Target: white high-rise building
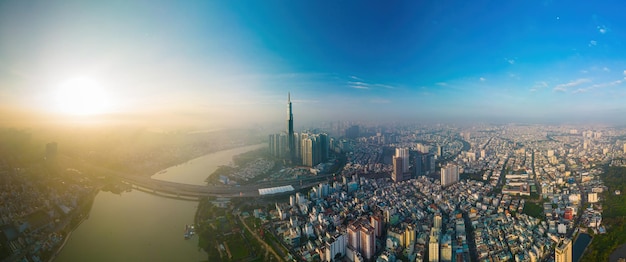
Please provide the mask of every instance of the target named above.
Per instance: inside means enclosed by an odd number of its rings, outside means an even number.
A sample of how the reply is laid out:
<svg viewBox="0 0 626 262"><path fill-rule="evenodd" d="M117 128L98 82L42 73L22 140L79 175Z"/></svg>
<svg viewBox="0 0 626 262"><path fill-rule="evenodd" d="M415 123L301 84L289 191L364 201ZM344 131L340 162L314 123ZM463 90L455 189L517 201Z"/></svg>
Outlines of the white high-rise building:
<svg viewBox="0 0 626 262"><path fill-rule="evenodd" d="M395 156L403 159L402 168L402 172L404 173L408 173L409 171L409 149L407 148L396 148L396 151Z"/></svg>
<svg viewBox="0 0 626 262"><path fill-rule="evenodd" d="M440 178L442 187L443 186L447 186L455 183L458 182L459 178L459 167L455 165L448 165L446 166L441 168L441 178Z"/></svg>
<svg viewBox="0 0 626 262"><path fill-rule="evenodd" d="M402 181L406 180L410 178L409 167L409 148L396 148L395 156L394 154L393 159L393 168L392 179L396 182Z"/></svg>

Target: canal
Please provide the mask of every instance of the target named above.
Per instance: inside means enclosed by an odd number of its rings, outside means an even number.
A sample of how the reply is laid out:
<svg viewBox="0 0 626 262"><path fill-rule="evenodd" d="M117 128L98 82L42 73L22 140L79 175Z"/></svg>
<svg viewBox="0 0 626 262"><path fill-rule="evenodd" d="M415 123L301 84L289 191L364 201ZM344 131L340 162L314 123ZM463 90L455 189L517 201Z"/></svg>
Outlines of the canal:
<svg viewBox="0 0 626 262"><path fill-rule="evenodd" d="M579 261L582 256L583 253L590 242L592 238L589 234L584 233L580 233L576 239L573 245L573 251L572 249L573 255L573 261L575 262Z"/></svg>
<svg viewBox="0 0 626 262"><path fill-rule="evenodd" d="M195 236L189 240L184 240L184 228L186 224L192 224L198 203L194 201L189 201L165 198L135 190L118 194L101 191L96 196L89 216L71 235L63 249L54 261L207 261L207 254L198 247L198 237ZM265 144L261 144L217 152L200 157L183 164L166 169L168 172L160 172L152 178L176 182L205 185L204 179L220 165L228 164L234 155L261 148Z"/></svg>

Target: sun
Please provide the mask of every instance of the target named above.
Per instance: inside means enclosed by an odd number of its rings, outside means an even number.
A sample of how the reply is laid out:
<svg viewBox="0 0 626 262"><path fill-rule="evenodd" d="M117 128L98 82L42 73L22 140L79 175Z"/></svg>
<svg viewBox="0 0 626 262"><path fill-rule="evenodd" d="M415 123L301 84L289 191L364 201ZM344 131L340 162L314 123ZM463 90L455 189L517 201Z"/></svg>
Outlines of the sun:
<svg viewBox="0 0 626 262"><path fill-rule="evenodd" d="M109 101L106 93L98 82L91 78L82 76L68 79L60 84L56 94L56 107L61 113L73 115L91 115L104 113L110 109L110 101Z"/></svg>

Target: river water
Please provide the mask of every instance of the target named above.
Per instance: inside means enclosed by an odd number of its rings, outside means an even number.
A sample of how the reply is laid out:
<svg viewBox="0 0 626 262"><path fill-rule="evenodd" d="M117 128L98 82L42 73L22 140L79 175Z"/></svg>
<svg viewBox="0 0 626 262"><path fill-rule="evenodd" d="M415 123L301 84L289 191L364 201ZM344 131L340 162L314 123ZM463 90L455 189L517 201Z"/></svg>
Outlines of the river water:
<svg viewBox="0 0 626 262"><path fill-rule="evenodd" d="M189 240L184 240L184 226L193 222L198 203L194 201L189 201L166 198L134 190L120 195L101 191L95 198L89 217L74 231L63 249L54 261L206 261L207 257L206 253L198 248L198 237L196 236ZM166 169L168 171L157 174L152 178L183 183L204 185L204 179L220 165L228 164L234 155L261 148L265 144L260 144L216 152L200 157L183 164Z"/></svg>
<svg viewBox="0 0 626 262"><path fill-rule="evenodd" d="M189 184L200 185L206 185L205 179L216 170L219 166L228 164L232 161L232 157L243 153L261 148L268 145L266 144L259 144L255 145L247 146L217 152L199 157L182 164L165 169L152 176L153 179Z"/></svg>
<svg viewBox="0 0 626 262"><path fill-rule="evenodd" d="M612 262L616 262L621 258L626 258L626 243L615 249L611 255L610 254L609 261Z"/></svg>

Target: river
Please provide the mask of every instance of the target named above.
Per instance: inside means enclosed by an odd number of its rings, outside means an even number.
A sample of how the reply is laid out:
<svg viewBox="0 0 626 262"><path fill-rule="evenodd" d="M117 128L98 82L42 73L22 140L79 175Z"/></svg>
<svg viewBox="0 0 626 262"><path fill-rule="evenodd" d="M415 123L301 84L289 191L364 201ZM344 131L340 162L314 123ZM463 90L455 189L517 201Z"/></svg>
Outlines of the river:
<svg viewBox="0 0 626 262"><path fill-rule="evenodd" d="M610 256L609 259L610 262L616 262L620 259L618 258L626 258L626 243L616 248Z"/></svg>
<svg viewBox="0 0 626 262"><path fill-rule="evenodd" d="M256 145L246 146L217 152L202 156L191 160L185 163L168 168L159 172L152 176L153 179L189 184L200 185L206 185L205 179L216 170L219 166L228 164L232 161L232 157L243 153L261 148L268 145L266 144L258 144Z"/></svg>
<svg viewBox="0 0 626 262"><path fill-rule="evenodd" d="M101 191L96 196L89 216L71 235L63 249L54 261L206 261L207 257L206 253L198 248L198 237L196 236L189 240L184 239L184 226L193 222L198 203L194 201L179 200L162 197L135 190L118 195L113 193ZM235 155L260 148L265 144L261 144L216 152L192 160L186 163L166 169L168 172L162 172L152 177L164 180L192 184L205 184L203 180L220 165L228 164Z"/></svg>

